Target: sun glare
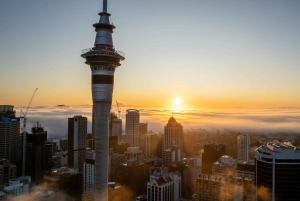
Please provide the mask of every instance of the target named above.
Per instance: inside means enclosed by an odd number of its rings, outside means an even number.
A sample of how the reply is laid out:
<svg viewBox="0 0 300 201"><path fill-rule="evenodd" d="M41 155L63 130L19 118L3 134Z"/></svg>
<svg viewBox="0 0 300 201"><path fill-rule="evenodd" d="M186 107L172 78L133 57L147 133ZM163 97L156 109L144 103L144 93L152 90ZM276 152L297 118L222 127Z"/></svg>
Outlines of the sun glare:
<svg viewBox="0 0 300 201"><path fill-rule="evenodd" d="M176 97L174 100L174 104L176 105L180 105L182 101L179 97Z"/></svg>

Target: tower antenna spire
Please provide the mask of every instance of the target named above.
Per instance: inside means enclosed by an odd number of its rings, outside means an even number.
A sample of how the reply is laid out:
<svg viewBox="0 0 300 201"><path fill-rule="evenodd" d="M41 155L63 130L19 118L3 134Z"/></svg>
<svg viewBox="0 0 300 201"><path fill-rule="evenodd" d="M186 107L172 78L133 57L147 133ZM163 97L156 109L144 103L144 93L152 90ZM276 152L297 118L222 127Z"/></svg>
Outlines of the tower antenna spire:
<svg viewBox="0 0 300 201"><path fill-rule="evenodd" d="M107 0L103 0L103 12L106 13L107 13Z"/></svg>

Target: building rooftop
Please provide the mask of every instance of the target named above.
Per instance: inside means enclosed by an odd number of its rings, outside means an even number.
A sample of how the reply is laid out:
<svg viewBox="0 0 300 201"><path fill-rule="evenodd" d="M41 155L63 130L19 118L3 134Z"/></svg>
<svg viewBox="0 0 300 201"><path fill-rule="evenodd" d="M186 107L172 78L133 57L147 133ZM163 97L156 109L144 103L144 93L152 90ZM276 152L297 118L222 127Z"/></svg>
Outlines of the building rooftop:
<svg viewBox="0 0 300 201"><path fill-rule="evenodd" d="M284 143L276 142L269 142L265 145L263 145L256 149L255 152L256 157L258 157L261 159L265 159L272 160L274 155L275 160L276 159L287 159L289 160L300 159L300 149L294 146L289 142L282 142Z"/></svg>
<svg viewBox="0 0 300 201"><path fill-rule="evenodd" d="M237 171L244 171L251 172L255 172L255 165L247 164L241 164L239 163L236 168Z"/></svg>
<svg viewBox="0 0 300 201"><path fill-rule="evenodd" d="M208 146L209 146L218 151L219 150L225 147L225 144L221 143L214 142L210 143L206 143L203 145Z"/></svg>
<svg viewBox="0 0 300 201"><path fill-rule="evenodd" d="M172 116L168 121L168 123L175 122L176 122L175 118Z"/></svg>
<svg viewBox="0 0 300 201"><path fill-rule="evenodd" d="M132 153L139 153L140 152L140 148L138 147L128 147L127 150L127 152Z"/></svg>
<svg viewBox="0 0 300 201"><path fill-rule="evenodd" d="M220 159L213 164L220 164L222 166L231 166L236 164L236 162L233 158L233 157L226 155L222 155L224 156L220 157Z"/></svg>

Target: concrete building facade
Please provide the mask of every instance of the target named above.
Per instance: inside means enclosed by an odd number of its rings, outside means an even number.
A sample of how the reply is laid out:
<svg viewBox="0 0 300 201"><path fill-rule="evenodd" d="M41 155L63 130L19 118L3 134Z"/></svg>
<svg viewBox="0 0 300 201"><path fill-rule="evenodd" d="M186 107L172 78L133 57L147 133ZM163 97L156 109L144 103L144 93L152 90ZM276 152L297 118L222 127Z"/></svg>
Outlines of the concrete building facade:
<svg viewBox="0 0 300 201"><path fill-rule="evenodd" d="M127 110L126 111L126 129L125 133L126 137L126 142L128 142L129 143L131 147L139 147L140 143L139 129L140 117L139 111L135 109L129 109Z"/></svg>
<svg viewBox="0 0 300 201"><path fill-rule="evenodd" d="M81 171L83 170L83 164L85 161L86 154L86 150L87 144L86 146L87 132L87 118L82 116L83 115L77 115L79 116L75 116L72 118L68 118L68 166L72 168L78 168L80 172Z"/></svg>
<svg viewBox="0 0 300 201"><path fill-rule="evenodd" d="M241 162L249 162L249 151L250 139L248 135L246 134L241 135L237 136L237 160Z"/></svg>

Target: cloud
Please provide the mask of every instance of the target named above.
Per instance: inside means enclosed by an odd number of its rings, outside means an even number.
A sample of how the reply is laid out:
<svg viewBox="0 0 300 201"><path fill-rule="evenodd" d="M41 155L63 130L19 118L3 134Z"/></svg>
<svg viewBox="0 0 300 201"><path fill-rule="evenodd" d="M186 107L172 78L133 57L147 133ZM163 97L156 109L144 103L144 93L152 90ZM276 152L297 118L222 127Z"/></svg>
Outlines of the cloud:
<svg viewBox="0 0 300 201"><path fill-rule="evenodd" d="M300 133L300 108L263 109L259 110L249 109L240 109L236 108L230 109L208 109L188 108L183 110L177 110L173 111L173 115L177 121L183 125L184 129L191 129L202 128L210 130L223 129L228 129L241 132L254 132L275 133L279 132L290 133ZM30 108L27 115L27 129L31 128L38 121L48 132L48 137L61 136L67 136L67 120L75 115L82 115L88 118L88 132L91 132L92 110L92 105L83 105L81 106L69 106L65 107L51 106L42 106ZM140 112L140 122L148 122L148 130L162 132L169 119L172 115L172 109L144 107L137 108ZM123 129L125 129L126 108L122 107L121 117L123 120ZM117 112L117 107L113 105L112 111ZM18 115L21 108L15 107Z"/></svg>

